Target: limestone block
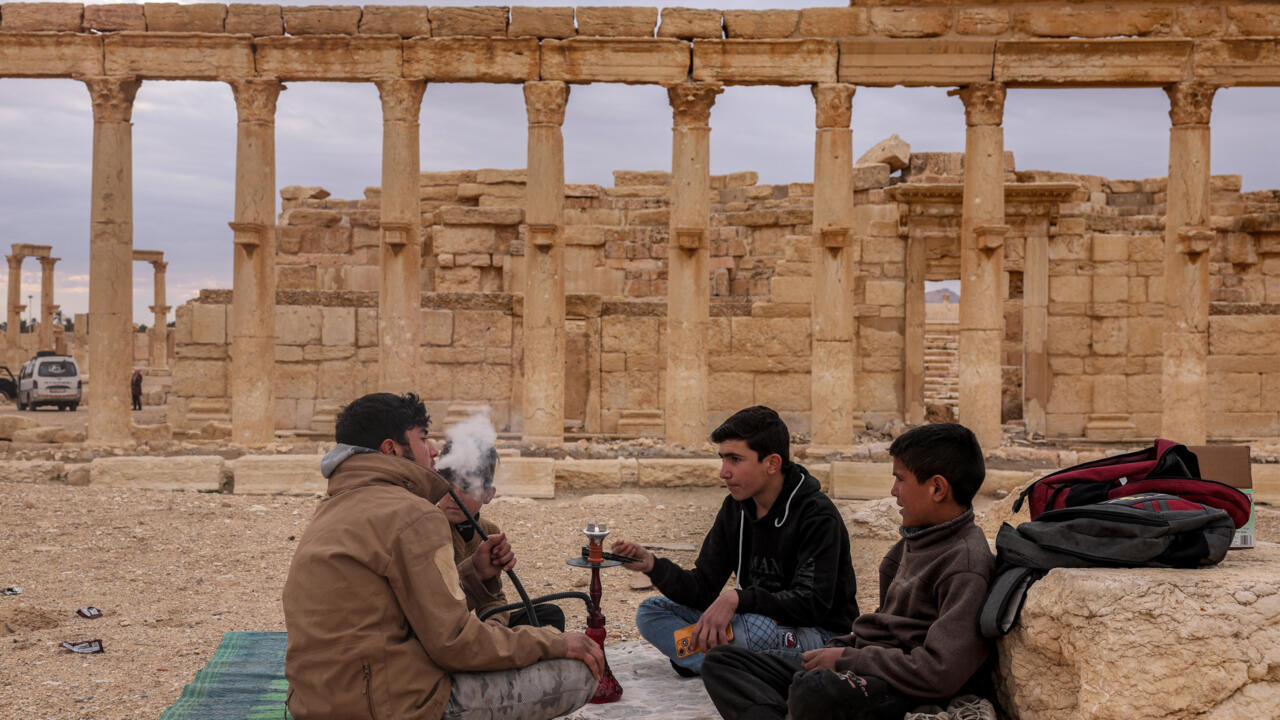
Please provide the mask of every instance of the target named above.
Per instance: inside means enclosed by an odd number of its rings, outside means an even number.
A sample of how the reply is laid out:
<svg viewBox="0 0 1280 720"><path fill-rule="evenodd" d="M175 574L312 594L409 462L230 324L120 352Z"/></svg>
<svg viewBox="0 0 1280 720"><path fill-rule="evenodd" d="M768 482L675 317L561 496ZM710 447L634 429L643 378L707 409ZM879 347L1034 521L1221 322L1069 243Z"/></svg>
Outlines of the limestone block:
<svg viewBox="0 0 1280 720"><path fill-rule="evenodd" d="M216 80L228 77L252 76L254 69L253 46L249 39L222 35L162 34L158 33L108 35L103 39L106 72L115 75L137 75L149 78L180 80Z"/></svg>
<svg viewBox="0 0 1280 720"><path fill-rule="evenodd" d="M506 33L511 37L533 37L559 39L573 37L576 33L574 11L573 7L529 7L516 5L511 7L510 24Z"/></svg>
<svg viewBox="0 0 1280 720"><path fill-rule="evenodd" d="M1166 8L1145 9L1075 8L1048 7L1020 9L1015 14L1015 23L1020 30L1033 36L1064 38L1092 38L1130 36L1143 36L1151 34L1168 34L1173 21L1173 10Z"/></svg>
<svg viewBox="0 0 1280 720"><path fill-rule="evenodd" d="M1253 4L1247 5L1241 4L1226 7L1226 13L1228 18L1233 24L1237 33L1244 36L1273 36L1280 35L1280 9L1271 4Z"/></svg>
<svg viewBox="0 0 1280 720"><path fill-rule="evenodd" d="M1104 276L1096 275L1091 278L1092 282L1092 302L1097 303L1122 303L1128 301L1128 277L1122 276Z"/></svg>
<svg viewBox="0 0 1280 720"><path fill-rule="evenodd" d="M838 47L834 41L809 39L799 40L694 40L693 45L693 80L703 82L719 82L735 84L775 84L788 85L835 81L838 62Z"/></svg>
<svg viewBox="0 0 1280 720"><path fill-rule="evenodd" d="M870 27L867 9L860 7L822 7L800 9L799 25L795 35L801 37L842 37L864 35L869 31Z"/></svg>
<svg viewBox="0 0 1280 720"><path fill-rule="evenodd" d="M192 344L222 344L228 342L226 321L227 309L226 305L201 304L197 303L191 306L192 333Z"/></svg>
<svg viewBox="0 0 1280 720"><path fill-rule="evenodd" d="M218 360L187 360L174 365L172 393L185 397L224 397L227 393L227 379L226 375L228 363Z"/></svg>
<svg viewBox="0 0 1280 720"><path fill-rule="evenodd" d="M1254 463L1251 467L1254 495L1255 502L1268 504L1274 506L1280 506L1280 464L1264 464Z"/></svg>
<svg viewBox="0 0 1280 720"><path fill-rule="evenodd" d="M38 426L38 427L16 430L13 433L12 441L15 443L26 443L45 444L55 442L59 433L64 429L59 426Z"/></svg>
<svg viewBox="0 0 1280 720"><path fill-rule="evenodd" d="M622 465L625 463L631 466L633 476L635 471L636 460L619 458L599 460L577 460L569 458L555 462L555 481L557 487L573 489L614 488L622 486Z"/></svg>
<svg viewBox="0 0 1280 720"><path fill-rule="evenodd" d="M508 7L432 7L429 11L433 37L459 36L502 37L506 35L507 27Z"/></svg>
<svg viewBox="0 0 1280 720"><path fill-rule="evenodd" d="M234 493L239 494L261 494L306 495L324 494L327 490L327 481L320 472L320 462L324 455L245 455L229 463L234 479Z"/></svg>
<svg viewBox="0 0 1280 720"><path fill-rule="evenodd" d="M173 440L173 426L168 423L146 424L141 425L131 423L130 428L130 437L135 441L139 442Z"/></svg>
<svg viewBox="0 0 1280 720"><path fill-rule="evenodd" d="M286 363L277 365L275 372L275 395L279 398L306 399L314 399L317 395L318 367L313 363Z"/></svg>
<svg viewBox="0 0 1280 720"><path fill-rule="evenodd" d="M539 47L537 38L431 37L404 41L404 72L411 76L420 75L437 82L520 82L539 79Z"/></svg>
<svg viewBox="0 0 1280 720"><path fill-rule="evenodd" d="M213 3L183 4L167 2L163 3L145 3L144 10L147 32L172 32L223 33L227 14L227 6Z"/></svg>
<svg viewBox="0 0 1280 720"><path fill-rule="evenodd" d="M1043 473L1032 471L1026 471L987 469L985 478L979 492L986 495L1008 494L1018 490Z"/></svg>
<svg viewBox="0 0 1280 720"><path fill-rule="evenodd" d="M546 499L555 498L555 460L550 458L507 457L500 460L495 474L494 483L497 496L510 496Z"/></svg>
<svg viewBox="0 0 1280 720"><path fill-rule="evenodd" d="M324 346L351 346L356 344L356 308L348 307L321 307L322 319L321 341Z"/></svg>
<svg viewBox="0 0 1280 720"><path fill-rule="evenodd" d="M35 34L5 34L0 45L0 63L6 75L12 77L65 77L81 75L102 75L103 61L102 36L39 33ZM7 14L13 4L3 5Z"/></svg>
<svg viewBox="0 0 1280 720"><path fill-rule="evenodd" d="M787 38L794 33L799 23L800 10L765 10L761 11L743 10L730 10L724 12L725 35L729 38L762 39Z"/></svg>
<svg viewBox="0 0 1280 720"><path fill-rule="evenodd" d="M138 489L208 491L217 491L222 488L224 459L214 456L162 457L99 457L89 463L90 484L107 487L124 487Z"/></svg>
<svg viewBox="0 0 1280 720"><path fill-rule="evenodd" d="M910 145L896 134L890 136L880 141L858 158L855 165L860 165L874 163L882 163L887 165L892 172L907 167L911 156Z"/></svg>
<svg viewBox="0 0 1280 720"><path fill-rule="evenodd" d="M1052 355L1069 355L1082 357L1089 354L1092 338L1092 328L1088 317L1051 315L1048 320L1047 350Z"/></svg>
<svg viewBox="0 0 1280 720"><path fill-rule="evenodd" d="M947 8L886 7L870 8L869 19L874 32L891 38L924 38L944 35L950 28L953 13Z"/></svg>
<svg viewBox="0 0 1280 720"><path fill-rule="evenodd" d="M891 170L889 164L880 162L866 163L860 161L854 165L852 172L853 178L853 190L857 191L885 187L889 185Z"/></svg>
<svg viewBox="0 0 1280 720"><path fill-rule="evenodd" d="M321 342L323 322L320 308L312 306L278 305L276 309L276 317L275 322L277 342L284 345L306 345Z"/></svg>
<svg viewBox="0 0 1280 720"><path fill-rule="evenodd" d="M808 322L797 322L791 318L732 317L730 322L731 326L731 346L733 354L746 355L762 355L766 356L781 355L807 356L810 350L810 328Z"/></svg>
<svg viewBox="0 0 1280 720"><path fill-rule="evenodd" d="M453 373L453 393L455 398L475 401L486 400L495 402L509 399L511 391L511 369L509 365L484 364L462 364L456 366Z"/></svg>
<svg viewBox="0 0 1280 720"><path fill-rule="evenodd" d="M849 39L840 41L839 81L874 86L906 85L910 86L960 84L991 81L992 56L995 51L995 41L975 39L954 40L870 39ZM893 8L876 8L887 11Z"/></svg>
<svg viewBox="0 0 1280 720"><path fill-rule="evenodd" d="M38 422L34 418L23 415L0 415L0 440L12 440L16 431L34 428L38 426Z"/></svg>
<svg viewBox="0 0 1280 720"><path fill-rule="evenodd" d="M81 31L84 17L84 5L56 2L11 2L0 5L0 30L11 32L37 32L52 31L77 33Z"/></svg>
<svg viewBox="0 0 1280 720"><path fill-rule="evenodd" d="M429 36L431 32L427 6L367 5L363 9L359 24L359 34L374 35L398 35L402 37Z"/></svg>
<svg viewBox="0 0 1280 720"><path fill-rule="evenodd" d="M658 12L656 8L648 7L611 7L590 6L576 8L578 36L647 37L652 37L658 20Z"/></svg>
<svg viewBox="0 0 1280 720"><path fill-rule="evenodd" d="M708 38L717 39L723 37L723 21L721 11L672 7L664 7L661 11L661 23L657 32L658 37L688 39Z"/></svg>
<svg viewBox="0 0 1280 720"><path fill-rule="evenodd" d="M1017 626L999 642L997 684L1003 706L1018 708L1019 717L1028 720L1089 716L1101 720L1143 720L1194 715L1227 718L1269 717L1280 700L1269 669L1280 662L1280 596L1275 579L1280 572L1280 546L1261 542L1256 549L1230 552L1221 565L1201 570L1069 568L1053 569L1030 588Z"/></svg>
<svg viewBox="0 0 1280 720"><path fill-rule="evenodd" d="M453 344L453 311L443 310L423 309L421 328L423 336L423 342L428 345L449 346Z"/></svg>
<svg viewBox="0 0 1280 720"><path fill-rule="evenodd" d="M34 483L38 484L63 483L67 481L67 470L64 462L50 461L11 461L0 461L0 482L13 483Z"/></svg>
<svg viewBox="0 0 1280 720"><path fill-rule="evenodd" d="M136 4L108 4L106 5L85 5L84 10L83 30L88 31L108 32L129 31L146 31L146 24L143 6Z"/></svg>
<svg viewBox="0 0 1280 720"><path fill-rule="evenodd" d="M865 285L864 303L871 305L898 306L903 304L905 299L905 283L900 280L866 280Z"/></svg>
<svg viewBox="0 0 1280 720"><path fill-rule="evenodd" d="M504 226L517 225L523 221L523 210L519 208L489 208L454 206L445 206L438 211L438 220L440 225L495 225Z"/></svg>
<svg viewBox="0 0 1280 720"><path fill-rule="evenodd" d="M444 225L436 228L433 235L435 253L467 254L482 253L494 253L498 251L498 234L496 228L483 225Z"/></svg>
<svg viewBox="0 0 1280 720"><path fill-rule="evenodd" d="M999 82L1036 84L1091 83L1123 81L1130 83L1156 84L1177 82L1184 77L1193 45L1191 41L1177 40L1102 40L1075 39L1071 40L1002 40L995 54L994 79Z"/></svg>
<svg viewBox="0 0 1280 720"><path fill-rule="evenodd" d="M572 38L565 40L544 40L541 45L541 79L571 82L619 82L673 84L683 82L688 78L691 62L691 52L688 44L679 40L663 38L638 39Z"/></svg>
<svg viewBox="0 0 1280 720"><path fill-rule="evenodd" d="M877 499L889 497L894 481L892 463L876 463L836 461L831 463L831 474L835 497L843 499ZM900 517L895 520L900 526Z"/></svg>
<svg viewBox="0 0 1280 720"><path fill-rule="evenodd" d="M1000 35L1009 30L1012 21L1008 10L996 8L960 8L956 17L955 32L962 35Z"/></svg>
<svg viewBox="0 0 1280 720"><path fill-rule="evenodd" d="M227 6L227 16L224 28L226 33L247 34L258 36L269 36L282 35L284 31L283 15L280 5L264 5L232 3Z"/></svg>
<svg viewBox="0 0 1280 720"><path fill-rule="evenodd" d="M319 80L364 82L373 77L397 77L402 75L402 39L389 37L322 35L261 38L255 40L257 69L260 75L278 77L283 80Z"/></svg>
<svg viewBox="0 0 1280 720"><path fill-rule="evenodd" d="M503 311L458 310L453 312L453 346L458 348L469 347L510 347L512 339L512 317Z"/></svg>
<svg viewBox="0 0 1280 720"><path fill-rule="evenodd" d="M722 486L724 482L718 477L722 462L717 459L669 459L639 458L637 468L637 484L641 487L676 487L699 486L713 487Z"/></svg>
<svg viewBox="0 0 1280 720"><path fill-rule="evenodd" d="M865 411L897 414L901 413L903 385L900 372L860 372L857 377L857 396L860 407Z"/></svg>
<svg viewBox="0 0 1280 720"><path fill-rule="evenodd" d="M811 382L809 373L760 373L754 377L754 390L755 404L765 405L779 411L807 411L811 409Z"/></svg>
<svg viewBox="0 0 1280 720"><path fill-rule="evenodd" d="M1280 347L1280 315L1242 315L1240 316L1217 316L1212 318L1209 333L1209 343L1210 353L1216 355L1273 355L1276 347Z"/></svg>

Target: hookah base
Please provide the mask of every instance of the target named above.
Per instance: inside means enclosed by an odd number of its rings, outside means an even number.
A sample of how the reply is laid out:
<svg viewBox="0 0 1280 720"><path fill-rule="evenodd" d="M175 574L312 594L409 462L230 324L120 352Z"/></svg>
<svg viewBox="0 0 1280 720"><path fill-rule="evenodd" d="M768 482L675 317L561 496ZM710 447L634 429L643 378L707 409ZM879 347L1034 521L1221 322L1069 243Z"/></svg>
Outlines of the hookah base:
<svg viewBox="0 0 1280 720"><path fill-rule="evenodd" d="M623 693L623 689L607 667L605 673L597 687L594 695L589 702L592 704L604 704L616 702L620 700Z"/></svg>

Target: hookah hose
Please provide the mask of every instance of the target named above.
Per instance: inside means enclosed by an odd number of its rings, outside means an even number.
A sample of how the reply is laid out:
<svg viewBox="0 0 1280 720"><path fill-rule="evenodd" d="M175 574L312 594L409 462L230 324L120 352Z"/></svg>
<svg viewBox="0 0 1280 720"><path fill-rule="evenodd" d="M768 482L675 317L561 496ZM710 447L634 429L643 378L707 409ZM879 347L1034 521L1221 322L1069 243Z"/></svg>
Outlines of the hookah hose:
<svg viewBox="0 0 1280 720"><path fill-rule="evenodd" d="M530 625L536 627L540 626L535 610L535 601L539 603L557 599L578 598L584 600L589 610L592 606L590 598L584 593L574 591L555 593L531 599L513 570L504 571L521 597L521 602L504 605L490 610L481 615L479 619L484 620L496 613L523 607L527 614ZM473 528L483 541L488 541L488 536L482 528L475 517L471 515L451 485L446 488L458 508L466 516L468 524Z"/></svg>

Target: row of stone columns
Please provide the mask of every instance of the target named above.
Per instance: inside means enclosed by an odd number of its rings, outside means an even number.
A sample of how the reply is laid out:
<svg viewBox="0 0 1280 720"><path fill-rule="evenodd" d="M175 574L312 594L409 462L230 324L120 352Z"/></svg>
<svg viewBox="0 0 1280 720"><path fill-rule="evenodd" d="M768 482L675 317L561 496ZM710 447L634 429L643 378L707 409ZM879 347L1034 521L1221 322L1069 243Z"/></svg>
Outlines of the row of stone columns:
<svg viewBox="0 0 1280 720"><path fill-rule="evenodd" d="M61 259L47 255L51 247L20 244L13 244L11 255L6 256L9 268L6 342L10 349L17 349L19 341L21 314L27 307L21 303L21 267L25 257L33 257L39 261L42 273L41 284L41 313L38 327L37 350L49 350L54 348L53 325L53 316L61 308L54 303L54 283L53 276L54 266Z"/></svg>

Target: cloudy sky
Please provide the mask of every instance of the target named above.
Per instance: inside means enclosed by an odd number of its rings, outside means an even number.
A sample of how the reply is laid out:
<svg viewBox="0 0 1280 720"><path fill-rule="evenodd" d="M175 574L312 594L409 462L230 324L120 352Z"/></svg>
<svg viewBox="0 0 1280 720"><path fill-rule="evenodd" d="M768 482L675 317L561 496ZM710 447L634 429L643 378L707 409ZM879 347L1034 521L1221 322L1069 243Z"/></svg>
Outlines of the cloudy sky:
<svg viewBox="0 0 1280 720"><path fill-rule="evenodd" d="M168 259L168 301L176 307L203 288L230 288L236 112L226 84L159 81L143 83L133 112L134 248L163 251ZM0 243L50 244L58 258L55 300L67 314L87 312L92 115L87 89L75 80L0 80ZM1011 90L1005 103L1005 142L1019 167L1096 174L1114 178L1144 178L1168 173L1168 101L1162 90ZM353 198L380 181L381 112L373 84L292 83L279 100L277 118L277 183L325 186L335 197ZM664 91L660 87L597 84L572 88L564 126L567 182L610 184L613 169L668 169L671 117ZM814 104L808 88L729 87L711 112L711 172L758 171L762 183L812 181ZM423 170L525 166L527 124L519 85L429 84L421 112L421 157ZM860 88L853 102L855 156L890 134L899 133L916 151L962 151L964 135L962 104L941 88ZM1280 188L1280 136L1274 130L1280 117L1280 88L1236 88L1219 91L1214 103L1212 172L1243 174L1245 190ZM152 275L149 264L134 264L135 322L151 324ZM788 6L778 0L679 0L671 5L738 9ZM22 294L39 298L40 266L30 259L24 266ZM458 5L507 5L510 0L466 0ZM805 6L846 5L839 0L806 0ZM528 5L565 5L564 0L541 0ZM1 299L8 275L0 272Z"/></svg>

